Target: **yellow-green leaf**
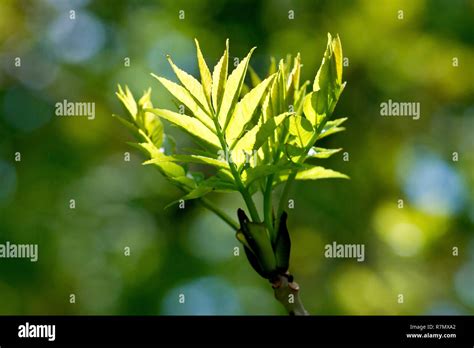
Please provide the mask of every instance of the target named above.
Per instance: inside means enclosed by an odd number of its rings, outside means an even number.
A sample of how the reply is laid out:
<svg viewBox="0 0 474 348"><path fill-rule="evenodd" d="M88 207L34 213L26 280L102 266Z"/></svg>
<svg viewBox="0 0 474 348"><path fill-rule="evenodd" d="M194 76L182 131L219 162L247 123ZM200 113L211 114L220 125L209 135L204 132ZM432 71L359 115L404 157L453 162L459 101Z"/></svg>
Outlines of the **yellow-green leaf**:
<svg viewBox="0 0 474 348"><path fill-rule="evenodd" d="M296 146L302 148L307 148L314 134L314 128L309 120L301 116L296 115L291 117L290 116L289 129L290 134L294 136L294 141Z"/></svg>
<svg viewBox="0 0 474 348"><path fill-rule="evenodd" d="M136 121L136 117L137 113L138 110L137 105L132 93L131 92L128 87L129 86L125 86L125 92L119 84L118 86L118 92L116 92L117 97L118 97L128 111L131 118L132 119Z"/></svg>
<svg viewBox="0 0 474 348"><path fill-rule="evenodd" d="M339 178L350 179L347 175L333 170L318 166L314 166L298 172L295 179L298 180L312 180L332 178Z"/></svg>
<svg viewBox="0 0 474 348"><path fill-rule="evenodd" d="M233 158L235 155L235 162L239 164L239 165L243 163L243 153L250 153L255 150L258 150L269 137L273 136L275 130L283 121L291 113L283 113L268 120L264 123L255 126L250 130L241 138L237 142L233 148Z"/></svg>
<svg viewBox="0 0 474 348"><path fill-rule="evenodd" d="M256 72L252 67L253 66L249 65L249 70L251 82L253 87L255 87L262 82L261 79Z"/></svg>
<svg viewBox="0 0 474 348"><path fill-rule="evenodd" d="M218 115L218 119L219 123L224 130L226 126L231 114L240 94L241 88L244 81L250 58L255 48L254 46L247 55L232 72L229 76L223 93L222 102L219 109Z"/></svg>
<svg viewBox="0 0 474 348"><path fill-rule="evenodd" d="M187 89L177 84L162 77L152 74L152 76L156 78L178 101L185 105L188 110L208 128L213 131L215 131L215 127L213 122L209 115L205 112L195 100L189 93Z"/></svg>
<svg viewBox="0 0 474 348"><path fill-rule="evenodd" d="M275 77L275 73L259 84L243 97L241 101L237 104L226 130L226 139L229 144L233 144L236 139L240 137L246 126L251 119L269 86Z"/></svg>
<svg viewBox="0 0 474 348"><path fill-rule="evenodd" d="M158 152L149 148L149 145L137 144L139 146L144 148L151 152L152 159L144 162L143 165L153 165L157 167L162 173L168 177L172 178L181 177L186 175L184 168L178 164L173 162L169 157L162 153L158 151Z"/></svg>
<svg viewBox="0 0 474 348"><path fill-rule="evenodd" d="M229 45L229 41L227 38L226 43L226 48L221 58L214 68L212 75L212 104L216 113L217 113L220 107L222 100L224 90L226 85L228 69L228 59Z"/></svg>
<svg viewBox="0 0 474 348"><path fill-rule="evenodd" d="M336 35L336 37L332 42L332 46L334 57L334 59L336 74L337 83L340 85L342 84L342 72L343 68L342 59L343 61L342 46L340 40L339 35Z"/></svg>
<svg viewBox="0 0 474 348"><path fill-rule="evenodd" d="M229 169L229 164L221 160L204 156L196 155L179 155L177 154L172 156L168 156L169 160L177 162L193 163L206 164L219 168L225 169Z"/></svg>
<svg viewBox="0 0 474 348"><path fill-rule="evenodd" d="M192 136L209 145L215 148L220 148L220 143L218 137L214 133L201 123L198 119L185 115L173 112L169 110L163 109L151 109L147 110L165 119L174 124L184 131L188 133Z"/></svg>
<svg viewBox="0 0 474 348"><path fill-rule="evenodd" d="M212 77L209 69L202 54L199 43L197 39L195 39L195 44L196 44L198 64L200 72L201 78L201 83L203 87L204 93L207 99L209 105L211 105L211 99L212 81Z"/></svg>
<svg viewBox="0 0 474 348"><path fill-rule="evenodd" d="M343 131L346 129L343 127L339 127L341 124L347 120L347 118L341 118L333 120L327 122L320 133L317 139L321 139L332 134Z"/></svg>
<svg viewBox="0 0 474 348"><path fill-rule="evenodd" d="M191 96L193 96L203 109L206 113L210 114L210 112L206 98L204 92L203 87L193 76L182 70L174 64L170 57L168 56L168 60L172 68L179 80L183 85L187 89Z"/></svg>
<svg viewBox="0 0 474 348"><path fill-rule="evenodd" d="M343 149L342 148L334 149L329 149L317 147L312 147L308 153L308 157L314 158L325 159L330 157L334 154L339 152Z"/></svg>

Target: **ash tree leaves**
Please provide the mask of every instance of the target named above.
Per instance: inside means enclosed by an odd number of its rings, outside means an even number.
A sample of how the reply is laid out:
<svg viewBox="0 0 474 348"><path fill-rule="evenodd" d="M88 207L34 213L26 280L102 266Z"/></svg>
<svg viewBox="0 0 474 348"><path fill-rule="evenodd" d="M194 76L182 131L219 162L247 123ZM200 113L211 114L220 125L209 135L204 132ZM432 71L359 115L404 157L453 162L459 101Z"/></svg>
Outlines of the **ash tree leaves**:
<svg viewBox="0 0 474 348"><path fill-rule="evenodd" d="M137 101L127 87L118 89L117 96L126 109L126 117L117 117L132 133L139 142L131 144L149 156L144 164L155 166L170 181L184 191L183 199L198 199L212 192L224 192L237 191L241 193L255 223L260 223L257 210L252 208L253 202L251 196L259 190L265 195L265 187L273 187L288 180L311 180L327 178L348 178L344 174L319 166L319 161L335 154L342 149L325 149L314 145L318 140L345 129L340 126L347 118L329 120L345 85L342 80L342 50L339 38L328 35L328 43L320 66L313 81L301 81L301 58L299 54L277 61L272 58L267 77L260 78L250 63L255 48L251 49L235 68L230 72L229 59L229 40L221 57L211 70L201 50L199 42L195 39L197 63L200 75L199 79L189 74L174 64L172 57L167 57L171 70L175 73L177 82L152 74L177 102L185 106L185 113L152 107L150 89ZM191 137L196 146L186 151L175 152L173 140L164 131L163 120L179 129ZM250 241L244 242L244 230L240 239L251 253L257 252L262 245L251 245ZM206 175L192 170L197 166L209 166L212 170ZM258 233L255 238L264 240L267 232L254 226ZM273 255L264 267L277 267ZM280 253L285 256L285 250Z"/></svg>

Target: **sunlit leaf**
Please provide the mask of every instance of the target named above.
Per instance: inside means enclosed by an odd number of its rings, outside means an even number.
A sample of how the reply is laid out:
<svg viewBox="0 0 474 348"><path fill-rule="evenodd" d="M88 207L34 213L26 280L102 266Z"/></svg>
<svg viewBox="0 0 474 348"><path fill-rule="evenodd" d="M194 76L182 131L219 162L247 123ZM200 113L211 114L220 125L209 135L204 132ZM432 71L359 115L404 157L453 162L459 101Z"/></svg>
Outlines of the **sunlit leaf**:
<svg viewBox="0 0 474 348"><path fill-rule="evenodd" d="M304 170L298 171L296 176L296 180L312 180L332 178L339 178L350 179L347 175L333 170L318 166L313 166L315 167L310 167Z"/></svg>
<svg viewBox="0 0 474 348"><path fill-rule="evenodd" d="M167 176L173 178L184 176L187 175L183 167L169 159L167 156L160 152L156 153L154 150L152 154L152 159L147 161L142 164L147 165L154 165L159 169ZM143 143L138 145L143 146ZM144 147L147 148L146 144Z"/></svg>
<svg viewBox="0 0 474 348"><path fill-rule="evenodd" d="M201 83L203 87L204 93L206 97L208 104L211 105L212 80L212 77L209 69L202 54L199 43L197 39L195 39L195 41L197 53L198 64L200 72L201 78Z"/></svg>
<svg viewBox="0 0 474 348"><path fill-rule="evenodd" d="M289 126L289 132L294 138L294 143L296 146L304 149L309 145L314 134L314 128L310 121L301 116L295 115L290 117Z"/></svg>
<svg viewBox="0 0 474 348"><path fill-rule="evenodd" d="M239 64L232 72L229 76L223 93L222 102L219 109L218 115L218 119L219 123L223 129L225 129L228 121L239 96L246 73L249 61L252 54L255 49L256 48L252 48L248 54Z"/></svg>
<svg viewBox="0 0 474 348"><path fill-rule="evenodd" d="M165 119L174 124L192 136L209 145L215 148L220 148L219 138L213 132L203 125L200 121L196 119L186 115L182 115L165 109L150 109L149 111Z"/></svg>
<svg viewBox="0 0 474 348"><path fill-rule="evenodd" d="M250 76L251 82L253 87L255 87L262 82L261 78L258 75L254 69L249 65L248 69L249 69Z"/></svg>
<svg viewBox="0 0 474 348"><path fill-rule="evenodd" d="M203 110L195 100L189 93L187 89L177 84L162 77L156 76L155 74L151 74L180 102L198 119L208 128L215 131L215 127L213 122L209 115Z"/></svg>
<svg viewBox="0 0 474 348"><path fill-rule="evenodd" d="M343 149L342 148L334 149L329 149L317 147L312 147L308 153L307 156L311 158L315 158L324 159L331 157L334 154L339 152Z"/></svg>
<svg viewBox="0 0 474 348"><path fill-rule="evenodd" d="M340 132L345 130L345 128L343 127L339 127L341 124L347 120L347 118L341 118L333 120L327 122L320 133L320 134L317 139L320 139L335 133Z"/></svg>
<svg viewBox="0 0 474 348"><path fill-rule="evenodd" d="M138 110L137 105L132 93L131 92L127 86L125 86L125 92L119 84L118 86L118 92L115 92L117 96L126 108L128 110L130 117L134 120L136 120L137 110Z"/></svg>
<svg viewBox="0 0 474 348"><path fill-rule="evenodd" d="M244 170L243 177L246 186L248 186L254 182L254 181L270 175L291 169L295 169L300 166L290 163L283 163L281 164L264 164L254 167L249 167L248 169Z"/></svg>
<svg viewBox="0 0 474 348"><path fill-rule="evenodd" d="M226 40L226 48L222 56L219 61L214 68L212 75L212 104L216 113L217 113L220 107L222 100L224 90L227 82L228 64L229 40Z"/></svg>
<svg viewBox="0 0 474 348"><path fill-rule="evenodd" d="M239 138L242 133L245 129L245 126L251 121L252 117L271 83L275 77L275 74L269 77L259 84L248 93L244 97L237 105L226 130L226 139L229 144L233 144L236 139Z"/></svg>
<svg viewBox="0 0 474 348"><path fill-rule="evenodd" d="M210 114L210 112L204 92L203 87L193 76L182 70L174 64L169 55L168 60L172 68L179 80L182 84L195 99L199 104L201 108L206 111L206 113Z"/></svg>
<svg viewBox="0 0 474 348"><path fill-rule="evenodd" d="M250 130L241 138L236 143L232 150L236 155L237 159L236 163L242 164L242 160L238 161L240 159L242 152L249 153L260 148L266 140L274 134L274 130L279 126L286 117L288 117L289 113L284 113L266 121L264 124L255 126Z"/></svg>
<svg viewBox="0 0 474 348"><path fill-rule="evenodd" d="M193 163L204 164L210 165L215 167L220 168L228 169L229 167L228 163L218 159L203 156L195 155L172 155L174 156L169 156L169 160L177 162Z"/></svg>

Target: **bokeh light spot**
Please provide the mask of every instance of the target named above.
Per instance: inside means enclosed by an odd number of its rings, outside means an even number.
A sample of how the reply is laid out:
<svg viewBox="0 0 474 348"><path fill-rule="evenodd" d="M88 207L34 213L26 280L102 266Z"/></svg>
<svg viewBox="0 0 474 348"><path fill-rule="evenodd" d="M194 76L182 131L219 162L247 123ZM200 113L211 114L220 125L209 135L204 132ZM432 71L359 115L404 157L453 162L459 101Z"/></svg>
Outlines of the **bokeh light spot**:
<svg viewBox="0 0 474 348"><path fill-rule="evenodd" d="M22 88L12 88L6 92L3 102L4 117L7 123L14 128L22 131L29 132L40 127L49 121L53 114L53 107L44 100Z"/></svg>
<svg viewBox="0 0 474 348"><path fill-rule="evenodd" d="M76 19L72 20L67 16L63 15L59 16L50 26L48 36L52 43L54 52L58 58L64 61L72 63L78 63L86 60L94 56L103 46L105 42L105 31L101 22L93 16L83 11L76 11Z"/></svg>

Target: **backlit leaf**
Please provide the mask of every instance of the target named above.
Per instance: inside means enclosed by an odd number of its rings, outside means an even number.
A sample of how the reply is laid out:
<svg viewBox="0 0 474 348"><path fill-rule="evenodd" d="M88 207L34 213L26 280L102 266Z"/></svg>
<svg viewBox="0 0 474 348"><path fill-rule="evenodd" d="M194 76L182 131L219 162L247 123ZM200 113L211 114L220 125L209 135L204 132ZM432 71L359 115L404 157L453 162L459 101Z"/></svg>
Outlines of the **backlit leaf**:
<svg viewBox="0 0 474 348"><path fill-rule="evenodd" d="M162 77L156 76L155 74L151 74L180 102L198 119L208 128L215 131L215 127L213 122L209 115L203 110L195 100L189 93L187 89L177 84Z"/></svg>
<svg viewBox="0 0 474 348"><path fill-rule="evenodd" d="M203 87L193 76L182 70L174 64L170 57L168 56L168 60L172 68L179 80L182 84L195 99L206 112L206 113L210 114L210 112L206 98L204 92Z"/></svg>
<svg viewBox="0 0 474 348"><path fill-rule="evenodd" d="M219 109L218 116L219 123L224 130L225 128L235 105L240 94L243 82L245 78L250 58L255 48L252 48L248 54L239 64L232 72L229 76L223 93L222 102Z"/></svg>
<svg viewBox="0 0 474 348"><path fill-rule="evenodd" d="M215 148L220 148L220 144L219 140L215 134L205 126L201 122L195 118L186 115L182 115L165 109L150 109L149 111L165 119L174 124L192 136L198 139L202 142L207 144Z"/></svg>
<svg viewBox="0 0 474 348"><path fill-rule="evenodd" d="M212 77L209 69L202 54L199 43L197 39L195 39L195 41L197 53L198 64L200 72L201 78L201 83L203 87L204 93L206 97L208 104L211 105L211 99L212 81Z"/></svg>
<svg viewBox="0 0 474 348"><path fill-rule="evenodd" d="M252 116L255 112L270 84L275 77L275 74L269 77L259 84L243 97L241 101L237 105L226 130L226 139L229 144L233 144L236 139L240 137L246 126L252 118Z"/></svg>
<svg viewBox="0 0 474 348"><path fill-rule="evenodd" d="M224 90L226 85L228 69L229 40L226 40L226 48L221 58L214 68L212 75L212 104L217 115L217 113L221 104Z"/></svg>

